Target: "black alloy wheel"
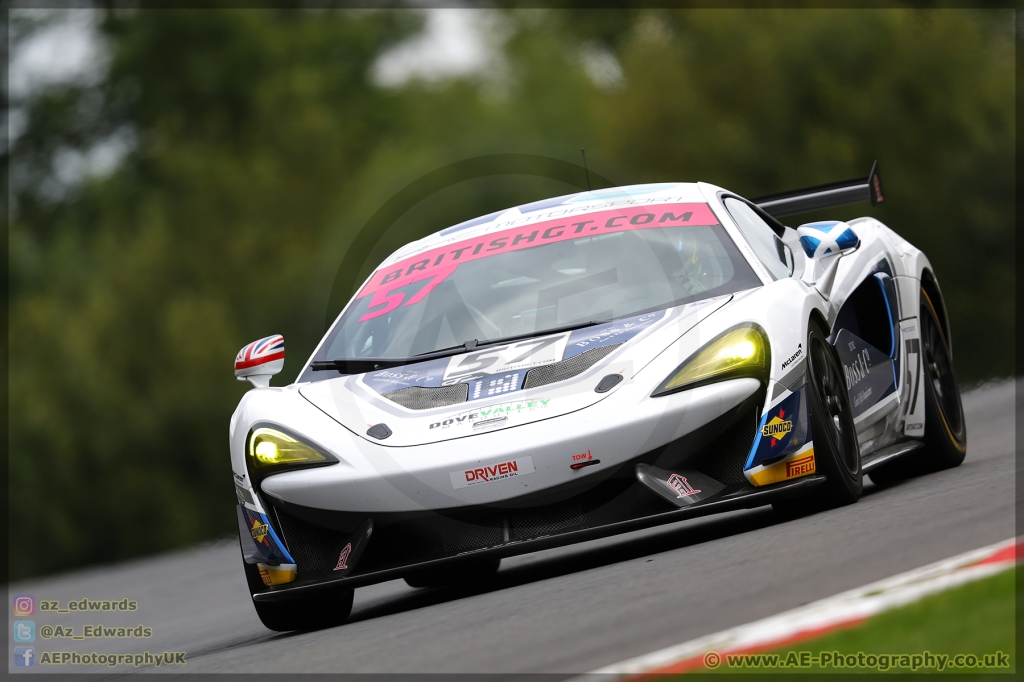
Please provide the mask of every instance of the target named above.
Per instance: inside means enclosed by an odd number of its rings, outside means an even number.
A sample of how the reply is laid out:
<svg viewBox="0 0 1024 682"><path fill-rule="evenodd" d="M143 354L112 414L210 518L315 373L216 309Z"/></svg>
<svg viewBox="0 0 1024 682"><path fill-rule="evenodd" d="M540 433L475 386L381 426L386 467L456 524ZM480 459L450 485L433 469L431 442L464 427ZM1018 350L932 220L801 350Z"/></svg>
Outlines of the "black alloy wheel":
<svg viewBox="0 0 1024 682"><path fill-rule="evenodd" d="M808 341L808 395L816 473L826 475L826 481L806 497L772 503L776 510L787 516L850 504L860 499L863 487L860 453L845 381L838 355L827 339L827 334L820 322L813 318L809 324Z"/></svg>
<svg viewBox="0 0 1024 682"><path fill-rule="evenodd" d="M966 451L966 429L960 392L954 373L948 341L938 321L934 307L926 292L922 288L921 327L923 351L924 375L927 382L926 397L933 399L926 403L926 443L930 449L938 450L937 454L945 466L954 466L962 462Z"/></svg>

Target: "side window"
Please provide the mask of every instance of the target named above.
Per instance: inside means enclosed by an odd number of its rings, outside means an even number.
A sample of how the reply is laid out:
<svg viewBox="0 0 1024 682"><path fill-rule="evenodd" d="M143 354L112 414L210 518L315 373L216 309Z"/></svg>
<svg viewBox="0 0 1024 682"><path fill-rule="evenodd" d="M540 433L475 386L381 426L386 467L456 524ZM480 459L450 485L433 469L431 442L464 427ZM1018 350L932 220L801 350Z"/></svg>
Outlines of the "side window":
<svg viewBox="0 0 1024 682"><path fill-rule="evenodd" d="M745 203L736 199L726 197L724 204L748 243L760 260L776 279L788 278L793 272L793 258L788 248L765 221L759 217L755 211Z"/></svg>

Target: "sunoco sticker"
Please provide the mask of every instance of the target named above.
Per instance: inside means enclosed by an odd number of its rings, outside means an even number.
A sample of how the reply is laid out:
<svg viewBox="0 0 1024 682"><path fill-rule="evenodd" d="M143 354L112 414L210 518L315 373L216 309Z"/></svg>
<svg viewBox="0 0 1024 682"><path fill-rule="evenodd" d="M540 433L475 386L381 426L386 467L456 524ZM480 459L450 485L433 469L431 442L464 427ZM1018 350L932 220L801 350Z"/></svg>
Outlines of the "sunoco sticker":
<svg viewBox="0 0 1024 682"><path fill-rule="evenodd" d="M531 456L526 456L500 462L493 464L474 467L450 473L453 487L457 489L517 477L535 472Z"/></svg>

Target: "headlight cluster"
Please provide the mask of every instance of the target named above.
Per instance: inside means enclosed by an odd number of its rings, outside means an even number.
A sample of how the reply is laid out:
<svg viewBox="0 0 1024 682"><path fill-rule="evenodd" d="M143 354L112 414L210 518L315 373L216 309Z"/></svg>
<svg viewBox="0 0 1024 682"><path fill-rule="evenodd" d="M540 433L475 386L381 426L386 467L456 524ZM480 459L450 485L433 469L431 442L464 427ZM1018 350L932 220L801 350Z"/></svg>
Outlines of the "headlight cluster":
<svg viewBox="0 0 1024 682"><path fill-rule="evenodd" d="M673 372L654 392L651 396L660 396L726 379L744 376L767 380L770 363L770 346L766 335L761 327L753 323L748 323L726 331L708 343Z"/></svg>
<svg viewBox="0 0 1024 682"><path fill-rule="evenodd" d="M286 468L290 469L333 464L338 460L322 454L310 446L285 433L273 428L261 427L253 430L249 435L248 448L248 457L250 469L254 476L270 473L276 470Z"/></svg>

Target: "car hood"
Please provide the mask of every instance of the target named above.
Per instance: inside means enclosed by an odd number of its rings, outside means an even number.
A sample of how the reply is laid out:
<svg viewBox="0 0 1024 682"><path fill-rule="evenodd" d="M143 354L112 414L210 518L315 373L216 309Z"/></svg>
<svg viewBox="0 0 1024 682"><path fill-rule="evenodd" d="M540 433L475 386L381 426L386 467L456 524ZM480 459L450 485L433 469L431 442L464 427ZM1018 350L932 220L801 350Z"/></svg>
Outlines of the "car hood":
<svg viewBox="0 0 1024 682"><path fill-rule="evenodd" d="M383 446L406 447L472 436L564 415L589 407L615 392L654 358L700 322L733 299L731 294L573 331L544 335L434 360L374 372L328 379L300 386L299 394L354 434ZM598 384L611 374L623 377L608 389L598 393ZM381 423L388 427L372 429L377 438L367 432Z"/></svg>

